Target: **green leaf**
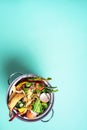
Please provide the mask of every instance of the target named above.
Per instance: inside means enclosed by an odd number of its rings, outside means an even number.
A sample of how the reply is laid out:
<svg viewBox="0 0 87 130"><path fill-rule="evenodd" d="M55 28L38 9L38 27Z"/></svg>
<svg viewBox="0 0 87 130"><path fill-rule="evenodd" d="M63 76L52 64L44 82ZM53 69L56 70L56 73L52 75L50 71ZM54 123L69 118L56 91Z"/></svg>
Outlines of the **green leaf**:
<svg viewBox="0 0 87 130"><path fill-rule="evenodd" d="M41 93L41 90L36 89L35 91L38 93Z"/></svg>
<svg viewBox="0 0 87 130"><path fill-rule="evenodd" d="M42 105L39 98L38 98L35 103L34 106L33 111L38 113L42 113Z"/></svg>
<svg viewBox="0 0 87 130"><path fill-rule="evenodd" d="M50 86L45 88L49 89L56 89L58 87L54 87Z"/></svg>
<svg viewBox="0 0 87 130"><path fill-rule="evenodd" d="M24 106L23 102L22 104L21 102L19 106L20 106L20 108Z"/></svg>
<svg viewBox="0 0 87 130"><path fill-rule="evenodd" d="M32 84L33 83L27 82L26 85L26 87L30 87Z"/></svg>
<svg viewBox="0 0 87 130"><path fill-rule="evenodd" d="M46 109L47 107L48 109L48 104L46 103L42 103L42 107Z"/></svg>
<svg viewBox="0 0 87 130"><path fill-rule="evenodd" d="M53 79L49 77L47 78L45 79L47 80L51 80Z"/></svg>
<svg viewBox="0 0 87 130"><path fill-rule="evenodd" d="M24 106L25 103L22 101L18 101L16 105L15 106L16 108L20 108Z"/></svg>
<svg viewBox="0 0 87 130"><path fill-rule="evenodd" d="M54 89L54 90L51 91L53 92L58 92L59 90L58 89Z"/></svg>
<svg viewBox="0 0 87 130"><path fill-rule="evenodd" d="M28 90L30 89L24 87L23 90L25 93L26 94L28 94Z"/></svg>
<svg viewBox="0 0 87 130"><path fill-rule="evenodd" d="M55 88L58 88L56 87L46 87L41 91L47 93L57 92L59 90Z"/></svg>

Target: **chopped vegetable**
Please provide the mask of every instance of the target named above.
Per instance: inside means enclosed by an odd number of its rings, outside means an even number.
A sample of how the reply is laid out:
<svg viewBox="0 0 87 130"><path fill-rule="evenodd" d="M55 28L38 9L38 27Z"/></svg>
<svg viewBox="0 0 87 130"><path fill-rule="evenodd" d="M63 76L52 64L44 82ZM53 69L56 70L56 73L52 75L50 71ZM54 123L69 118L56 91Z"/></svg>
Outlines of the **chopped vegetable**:
<svg viewBox="0 0 87 130"><path fill-rule="evenodd" d="M27 107L29 111L30 110L32 109L32 105L30 105Z"/></svg>
<svg viewBox="0 0 87 130"><path fill-rule="evenodd" d="M20 107L23 107L25 105L21 103L20 102Z"/></svg>
<svg viewBox="0 0 87 130"><path fill-rule="evenodd" d="M40 84L41 83L36 83L36 89L41 90L43 90L44 89L44 85Z"/></svg>
<svg viewBox="0 0 87 130"><path fill-rule="evenodd" d="M58 88L56 87L46 87L41 91L47 93L57 92L59 90L55 88Z"/></svg>
<svg viewBox="0 0 87 130"><path fill-rule="evenodd" d="M23 90L25 94L28 94L28 90L30 89L24 87Z"/></svg>
<svg viewBox="0 0 87 130"><path fill-rule="evenodd" d="M11 112L13 109L17 103L17 102L21 100L25 95L23 93L21 94L15 94L13 98L8 102L8 106Z"/></svg>
<svg viewBox="0 0 87 130"><path fill-rule="evenodd" d="M34 106L33 111L37 113L42 113L42 105L39 98L38 98L35 103Z"/></svg>
<svg viewBox="0 0 87 130"><path fill-rule="evenodd" d="M41 91L37 89L34 91L40 94L41 92Z"/></svg>
<svg viewBox="0 0 87 130"><path fill-rule="evenodd" d="M26 104L28 101L28 97L26 95L23 99L23 100Z"/></svg>
<svg viewBox="0 0 87 130"><path fill-rule="evenodd" d="M38 114L32 111L28 110L26 114L26 117L30 119L34 119L36 116Z"/></svg>
<svg viewBox="0 0 87 130"><path fill-rule="evenodd" d="M18 110L21 114L22 113L26 110L28 109L24 107L21 108L18 108Z"/></svg>
<svg viewBox="0 0 87 130"><path fill-rule="evenodd" d="M22 89L20 88L24 87L22 86L26 84L26 81L24 82L19 83L16 87L16 91L17 89L18 91Z"/></svg>
<svg viewBox="0 0 87 130"><path fill-rule="evenodd" d="M53 89L52 92L58 92L58 89Z"/></svg>
<svg viewBox="0 0 87 130"><path fill-rule="evenodd" d="M24 102L20 100L20 102L19 100L15 106L16 108L20 108L24 106L26 104Z"/></svg>
<svg viewBox="0 0 87 130"><path fill-rule="evenodd" d="M28 82L26 82L26 87L28 87L32 86L32 83Z"/></svg>
<svg viewBox="0 0 87 130"><path fill-rule="evenodd" d="M40 96L40 101L44 102L46 102L44 103L49 102L50 98L50 97L49 93L42 93Z"/></svg>
<svg viewBox="0 0 87 130"><path fill-rule="evenodd" d="M47 78L45 79L47 80L51 80L53 79L49 77Z"/></svg>
<svg viewBox="0 0 87 130"><path fill-rule="evenodd" d="M48 108L48 104L43 102L42 101L42 106L44 109Z"/></svg>

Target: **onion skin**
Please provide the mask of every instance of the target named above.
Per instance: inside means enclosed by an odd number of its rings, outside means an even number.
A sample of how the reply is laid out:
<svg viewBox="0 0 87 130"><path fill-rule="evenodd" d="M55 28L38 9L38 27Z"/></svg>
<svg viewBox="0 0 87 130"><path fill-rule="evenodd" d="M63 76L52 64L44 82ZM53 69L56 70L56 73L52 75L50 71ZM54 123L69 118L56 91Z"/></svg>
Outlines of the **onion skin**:
<svg viewBox="0 0 87 130"><path fill-rule="evenodd" d="M42 93L40 96L40 101L44 102L45 103L49 102L50 98L50 94L48 93Z"/></svg>

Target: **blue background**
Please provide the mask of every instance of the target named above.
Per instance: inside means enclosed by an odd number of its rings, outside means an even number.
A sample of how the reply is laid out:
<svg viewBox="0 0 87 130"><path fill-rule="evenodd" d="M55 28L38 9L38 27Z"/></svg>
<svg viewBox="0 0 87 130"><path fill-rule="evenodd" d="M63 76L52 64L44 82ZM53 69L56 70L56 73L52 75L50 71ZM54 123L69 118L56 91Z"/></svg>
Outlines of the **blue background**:
<svg viewBox="0 0 87 130"><path fill-rule="evenodd" d="M85 0L0 0L0 130L22 130L26 129L33 130L87 130L87 1ZM8 87L7 81L8 77L11 73L16 72L16 71L26 73L32 73L40 75L44 77L52 77L53 81L49 82L54 86L58 85L59 92L55 94L55 102L53 107L55 112L53 119L47 123L43 123L40 121L33 123L27 123L17 119L17 118L10 122L8 121L9 117L8 114L8 110L6 102L6 95ZM50 114L49 116L45 118L49 118Z"/></svg>

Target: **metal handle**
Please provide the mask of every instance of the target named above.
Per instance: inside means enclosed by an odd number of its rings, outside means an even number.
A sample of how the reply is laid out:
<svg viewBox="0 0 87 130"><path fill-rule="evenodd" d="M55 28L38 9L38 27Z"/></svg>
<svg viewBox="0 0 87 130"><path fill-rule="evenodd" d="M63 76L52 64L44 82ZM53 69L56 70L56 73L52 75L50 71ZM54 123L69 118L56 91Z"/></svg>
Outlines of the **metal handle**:
<svg viewBox="0 0 87 130"><path fill-rule="evenodd" d="M49 122L52 118L54 115L54 110L52 108L52 113L51 117L47 120L40 120L43 122Z"/></svg>
<svg viewBox="0 0 87 130"><path fill-rule="evenodd" d="M24 74L20 72L16 72L12 74L11 74L8 79L8 84L10 85L11 82L10 81L13 76L18 75L22 75Z"/></svg>
<svg viewBox="0 0 87 130"><path fill-rule="evenodd" d="M10 117L9 121L11 121L16 117L18 117L18 113L9 112L9 117Z"/></svg>

